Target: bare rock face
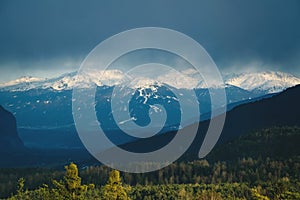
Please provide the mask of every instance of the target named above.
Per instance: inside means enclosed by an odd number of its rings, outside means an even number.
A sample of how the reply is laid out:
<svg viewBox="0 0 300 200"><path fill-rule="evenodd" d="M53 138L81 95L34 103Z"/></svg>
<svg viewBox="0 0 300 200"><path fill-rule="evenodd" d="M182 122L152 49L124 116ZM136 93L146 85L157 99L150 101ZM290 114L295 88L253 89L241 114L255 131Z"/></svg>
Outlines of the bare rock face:
<svg viewBox="0 0 300 200"><path fill-rule="evenodd" d="M24 149L24 145L20 138L19 137L17 131L16 120L14 116L0 105L0 152L4 152L11 153L20 151Z"/></svg>

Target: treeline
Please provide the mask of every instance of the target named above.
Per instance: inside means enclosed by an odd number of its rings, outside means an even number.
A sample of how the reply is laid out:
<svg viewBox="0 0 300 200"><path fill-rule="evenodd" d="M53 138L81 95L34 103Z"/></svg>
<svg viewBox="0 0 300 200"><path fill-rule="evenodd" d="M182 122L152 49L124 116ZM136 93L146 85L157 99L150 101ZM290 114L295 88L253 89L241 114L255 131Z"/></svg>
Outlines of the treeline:
<svg viewBox="0 0 300 200"><path fill-rule="evenodd" d="M121 199L125 200L129 199L127 192L131 190L129 186L123 186L121 180L119 171L114 170L110 172L110 176L108 180L106 185L98 189L95 189L95 185L93 183L87 184L81 184L81 178L79 177L77 165L72 162L69 166L65 166L66 171L64 177L60 180L52 179L52 186L45 184L36 189L32 190L25 189L25 179L23 178L19 179L16 193L7 199L12 200L29 200L33 199L48 200L73 200L96 199L105 199L103 200Z"/></svg>
<svg viewBox="0 0 300 200"><path fill-rule="evenodd" d="M108 179L104 186L96 186L92 183L82 184L79 176L77 166L72 163L70 165L65 167L66 171L64 177L60 180L52 180L52 184L51 186L44 184L38 188L31 190L25 189L25 181L23 178L19 179L17 189L14 195L8 198L10 200L28 200L33 199L50 200L54 199L61 200L78 200L93 199L116 200L121 200L138 199L142 200L149 199L159 199L206 200L237 199L294 199L300 199L300 182L292 182L289 178L285 177L275 182L266 182L256 186L251 187L245 183L229 183L207 184L175 184L153 185L145 185L147 186L137 185L132 187L128 185L123 184L120 177L120 173L116 170L112 170Z"/></svg>
<svg viewBox="0 0 300 200"><path fill-rule="evenodd" d="M285 199L297 199L300 189L300 152L299 147L300 137L300 129L297 127L276 127L274 128L261 130L245 136L215 148L207 158L207 160L200 160L188 161L182 160L172 164L158 171L149 173L141 174L121 173L122 180L126 185L130 185L131 189L128 196L134 199L165 199L166 195L173 195L172 199L180 199L180 197L174 195L183 194L189 197L184 199L189 199L200 196L211 195L226 199L233 197L237 198L246 199L254 198L255 194L258 198ZM7 197L16 192L16 183L20 177L24 177L26 181L24 188L33 191L45 184L52 190L55 186L52 180L64 180L65 172L61 170L47 169L0 169L0 197ZM82 179L82 183L87 185L91 183L96 186L93 192L99 193L100 189L107 183L111 169L104 166L92 166L86 167L82 166L79 172Z"/></svg>
<svg viewBox="0 0 300 200"><path fill-rule="evenodd" d="M284 177L288 177L293 180L299 180L300 174L300 157L295 157L295 158L284 160L260 159L246 158L240 159L235 162L224 162L226 161L210 163L206 160L199 160L186 163L184 162L174 163L165 168L155 172L140 174L122 173L123 178L125 183L132 185L140 184L145 185L170 184L204 183L205 184L246 182L250 185L254 185L269 181L274 183ZM108 169L104 166L96 166L94 167L89 167L81 172L82 176L86 180L101 185L105 183L102 181L107 179L103 172L107 174Z"/></svg>
<svg viewBox="0 0 300 200"><path fill-rule="evenodd" d="M210 163L206 160L199 160L187 163L183 162L174 163L169 166L158 171L144 174L121 173L124 183L134 186L137 185L152 185L175 184L210 184L233 183L246 183L250 187L260 185L276 183L284 178L288 178L290 182L296 182L300 180L300 157L295 157L284 160L273 160L269 158L263 159L244 158L239 159L235 162L220 162ZM26 181L26 188L33 189L38 187L43 184L51 185L52 183L50 177L53 179L60 179L64 176L64 172L46 169L2 169L0 173L0 191L1 197L6 197L16 190L16 181L21 177L24 177ZM93 183L96 185L101 186L105 185L107 179L111 169L105 166L92 166L84 169L80 170L80 174L84 183Z"/></svg>

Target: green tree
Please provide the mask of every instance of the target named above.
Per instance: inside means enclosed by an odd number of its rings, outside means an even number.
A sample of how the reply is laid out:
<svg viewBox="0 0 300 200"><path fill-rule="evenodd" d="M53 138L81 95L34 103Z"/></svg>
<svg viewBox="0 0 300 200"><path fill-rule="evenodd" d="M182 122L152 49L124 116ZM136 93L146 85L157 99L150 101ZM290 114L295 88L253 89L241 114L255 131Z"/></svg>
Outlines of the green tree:
<svg viewBox="0 0 300 200"><path fill-rule="evenodd" d="M128 200L130 199L127 194L127 193L130 189L130 187L124 187L122 184L120 176L120 172L116 170L113 170L110 174L108 181L106 185L102 187L102 195L103 199L108 200Z"/></svg>
<svg viewBox="0 0 300 200"><path fill-rule="evenodd" d="M81 185L81 179L78 175L78 169L76 164L72 163L68 166L65 166L66 172L64 177L63 180L59 181L53 180L53 185L54 183L55 187L53 190L54 195L59 199L71 199L73 200L84 199L84 196L88 189L94 189L94 185L93 184L87 185Z"/></svg>
<svg viewBox="0 0 300 200"><path fill-rule="evenodd" d="M24 178L20 178L18 181L17 189L17 193L16 195L11 197L11 198L8 199L10 200L28 200L30 199L28 195L28 191L26 190L24 190L25 180Z"/></svg>

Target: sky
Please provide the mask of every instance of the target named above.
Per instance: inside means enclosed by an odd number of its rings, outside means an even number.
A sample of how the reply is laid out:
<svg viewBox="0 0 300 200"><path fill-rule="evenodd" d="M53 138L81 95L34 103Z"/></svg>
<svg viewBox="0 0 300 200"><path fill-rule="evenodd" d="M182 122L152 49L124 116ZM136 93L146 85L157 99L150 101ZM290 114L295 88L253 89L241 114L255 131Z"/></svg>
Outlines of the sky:
<svg viewBox="0 0 300 200"><path fill-rule="evenodd" d="M300 77L300 1L296 0L283 1L279 0L253 0L249 1L231 0L214 0L206 1L194 0L154 0L148 1L136 0L118 1L101 0L97 1L55 0L30 0L26 1L18 0L0 0L0 83L26 75L45 77L52 77L64 73L78 70L81 63L91 50L102 41L115 34L129 29L141 27L164 27L179 31L193 38L203 46L213 59L222 72L241 72L270 70L287 72Z"/></svg>

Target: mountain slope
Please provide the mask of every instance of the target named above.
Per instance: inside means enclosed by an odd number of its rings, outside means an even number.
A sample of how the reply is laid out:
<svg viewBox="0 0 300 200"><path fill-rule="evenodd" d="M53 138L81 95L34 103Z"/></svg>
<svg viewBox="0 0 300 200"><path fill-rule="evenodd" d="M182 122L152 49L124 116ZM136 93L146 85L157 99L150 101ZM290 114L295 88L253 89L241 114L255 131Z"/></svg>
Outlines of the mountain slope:
<svg viewBox="0 0 300 200"><path fill-rule="evenodd" d="M241 105L236 107L232 110L227 113L226 119L222 133L218 143L223 143L239 136L259 129L272 127L275 126L300 126L300 108L299 104L300 100L300 85L290 88L283 92L279 94L267 99L263 99L256 102L249 103ZM189 148L189 153L195 155L197 153L202 142L208 126L208 120L199 124L200 126L198 133L190 149Z"/></svg>
<svg viewBox="0 0 300 200"><path fill-rule="evenodd" d="M16 120L12 114L4 109L0 104L0 154L1 152L10 153L8 154L15 152L22 150L23 150L24 147L22 142L18 135L17 130L16 124Z"/></svg>
<svg viewBox="0 0 300 200"><path fill-rule="evenodd" d="M217 161L224 160L236 160L240 158L246 158L250 157L254 159L262 158L263 159L270 158L279 160L297 157L297 155L300 159L300 148L299 144L300 140L300 129L297 125L293 127L285 126L283 127L273 127L260 130L244 135L218 146L209 154L208 159Z"/></svg>
<svg viewBox="0 0 300 200"><path fill-rule="evenodd" d="M238 137L256 130L276 126L300 126L300 108L299 104L300 100L300 85L298 85L270 98L261 100L254 102L241 105L236 107L227 113L224 127L218 143L221 144ZM177 132L169 132L162 135L158 135L151 138L144 139L120 146L121 148L135 152L144 152L153 151L162 147L168 143L174 136ZM192 159L196 158L209 124L209 120L207 120L199 123L199 127L197 135L195 139L185 155L186 159L188 157ZM189 126L184 129L188 130Z"/></svg>

